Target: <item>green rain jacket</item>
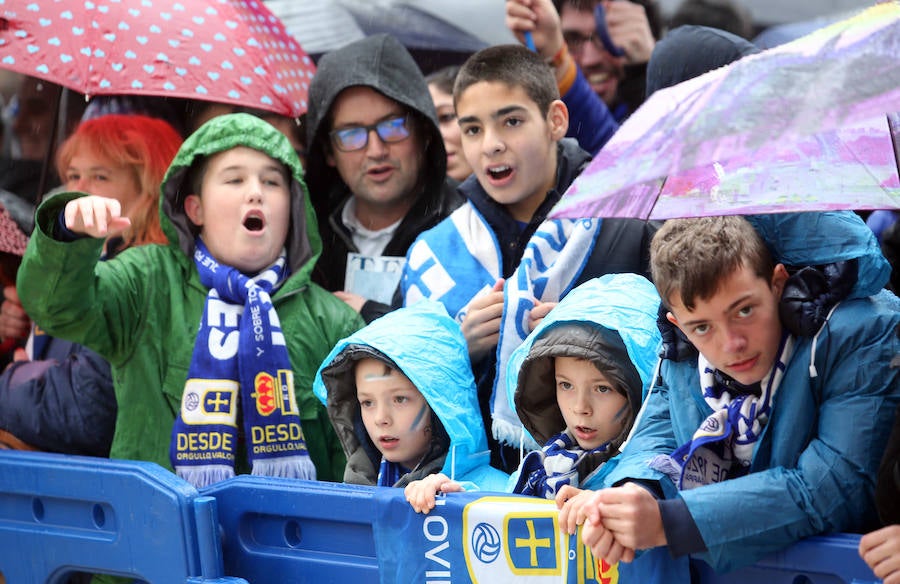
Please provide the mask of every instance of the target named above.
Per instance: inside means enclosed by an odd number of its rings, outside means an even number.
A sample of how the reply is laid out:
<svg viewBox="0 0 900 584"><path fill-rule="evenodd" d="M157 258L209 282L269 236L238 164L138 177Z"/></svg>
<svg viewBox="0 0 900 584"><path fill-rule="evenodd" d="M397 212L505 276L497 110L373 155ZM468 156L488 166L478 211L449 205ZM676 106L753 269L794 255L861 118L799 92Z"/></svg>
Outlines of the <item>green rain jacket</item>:
<svg viewBox="0 0 900 584"><path fill-rule="evenodd" d="M305 439L320 480L341 481L346 461L325 409L312 394L312 384L318 366L336 343L364 325L352 308L309 280L322 246L300 163L284 136L268 124L248 114L235 114L212 119L186 140L166 174L161 190L160 217L169 245L147 245L130 248L109 262L98 262L103 241L89 237L66 242L54 234L66 202L85 193L64 193L46 200L38 209L35 230L18 274L18 288L25 310L50 334L89 346L108 360L112 367L118 411L110 457L151 461L170 469L169 444L208 291L201 283L193 260L194 230L183 209L183 198L191 192L186 176L194 160L239 146L254 148L285 164L292 174L291 222L285 246L291 275L272 296L287 342ZM240 451L236 472L247 472L246 458Z"/></svg>

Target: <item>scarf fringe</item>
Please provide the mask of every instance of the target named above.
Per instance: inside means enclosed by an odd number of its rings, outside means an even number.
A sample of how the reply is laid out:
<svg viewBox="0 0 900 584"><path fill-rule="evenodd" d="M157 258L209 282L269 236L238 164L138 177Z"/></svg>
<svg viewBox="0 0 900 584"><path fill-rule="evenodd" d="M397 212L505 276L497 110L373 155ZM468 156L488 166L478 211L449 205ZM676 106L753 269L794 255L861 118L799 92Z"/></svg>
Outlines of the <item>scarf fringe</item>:
<svg viewBox="0 0 900 584"><path fill-rule="evenodd" d="M176 475L189 483L198 489L229 479L234 477L234 469L226 465L204 465L200 466L184 466L176 467Z"/></svg>
<svg viewBox="0 0 900 584"><path fill-rule="evenodd" d="M252 474L256 475L316 481L316 468L308 455L301 456L295 456L261 459L254 460L252 464Z"/></svg>
<svg viewBox="0 0 900 584"><path fill-rule="evenodd" d="M541 445L536 442L530 435L525 432L522 426L500 418L494 418L492 424L492 433L495 439L500 442L509 445L521 446L525 451L541 450Z"/></svg>

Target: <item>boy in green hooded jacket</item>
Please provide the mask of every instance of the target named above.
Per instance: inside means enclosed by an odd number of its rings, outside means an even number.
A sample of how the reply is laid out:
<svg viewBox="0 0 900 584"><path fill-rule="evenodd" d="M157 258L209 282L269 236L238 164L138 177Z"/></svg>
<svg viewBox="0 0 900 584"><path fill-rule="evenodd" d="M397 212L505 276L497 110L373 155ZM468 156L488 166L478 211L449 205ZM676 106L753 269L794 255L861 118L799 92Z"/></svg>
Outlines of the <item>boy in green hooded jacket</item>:
<svg viewBox="0 0 900 584"><path fill-rule="evenodd" d="M97 262L104 239L128 226L115 200L67 192L43 202L37 213L36 227L19 273L18 288L26 309L49 333L90 346L112 364L118 411L110 457L152 461L171 469L199 487L249 469L258 474L340 481L346 461L326 413L310 391L315 371L334 344L364 324L356 313L309 279L322 247L299 159L285 137L266 122L247 114L233 114L208 121L183 143L163 182L159 216L169 245L147 245L125 251L113 261Z"/></svg>

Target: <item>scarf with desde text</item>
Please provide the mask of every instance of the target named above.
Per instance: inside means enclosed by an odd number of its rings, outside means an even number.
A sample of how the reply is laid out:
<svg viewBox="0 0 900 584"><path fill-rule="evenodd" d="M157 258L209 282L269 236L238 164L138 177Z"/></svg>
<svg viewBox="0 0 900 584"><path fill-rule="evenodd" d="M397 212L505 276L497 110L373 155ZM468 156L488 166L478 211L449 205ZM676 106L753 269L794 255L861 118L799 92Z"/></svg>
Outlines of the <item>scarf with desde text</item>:
<svg viewBox="0 0 900 584"><path fill-rule="evenodd" d="M233 477L240 411L252 474L315 480L315 468L307 452L293 386L293 372L280 322L269 295L287 278L286 258L283 252L275 263L251 279L236 269L218 264L198 237L194 257L202 284L209 289L183 393L180 413L174 424L170 456L177 475L198 488Z"/></svg>

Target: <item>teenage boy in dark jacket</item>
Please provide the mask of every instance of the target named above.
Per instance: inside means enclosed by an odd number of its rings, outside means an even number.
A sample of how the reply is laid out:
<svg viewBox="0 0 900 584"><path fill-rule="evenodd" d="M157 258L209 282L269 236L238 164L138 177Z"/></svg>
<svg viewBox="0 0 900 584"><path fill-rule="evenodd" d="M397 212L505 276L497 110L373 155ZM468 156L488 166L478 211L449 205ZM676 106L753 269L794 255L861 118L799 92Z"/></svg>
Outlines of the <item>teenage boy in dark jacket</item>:
<svg viewBox="0 0 900 584"><path fill-rule="evenodd" d="M649 243L656 226L631 219L546 220L548 213L591 158L572 139L564 139L568 126L568 111L560 99L553 72L536 54L518 45L500 45L477 52L463 66L455 83L454 96L464 153L474 173L459 187L469 201L433 229L423 233L409 251L401 285L405 305L426 297L439 300L462 325L479 389L479 401L486 424L492 424L492 464L508 472L519 464L512 451L504 452L499 443L517 446L522 436L521 425L502 392L494 391L495 380L502 389L507 358L533 327L570 289L587 280L608 273L649 273Z"/></svg>

